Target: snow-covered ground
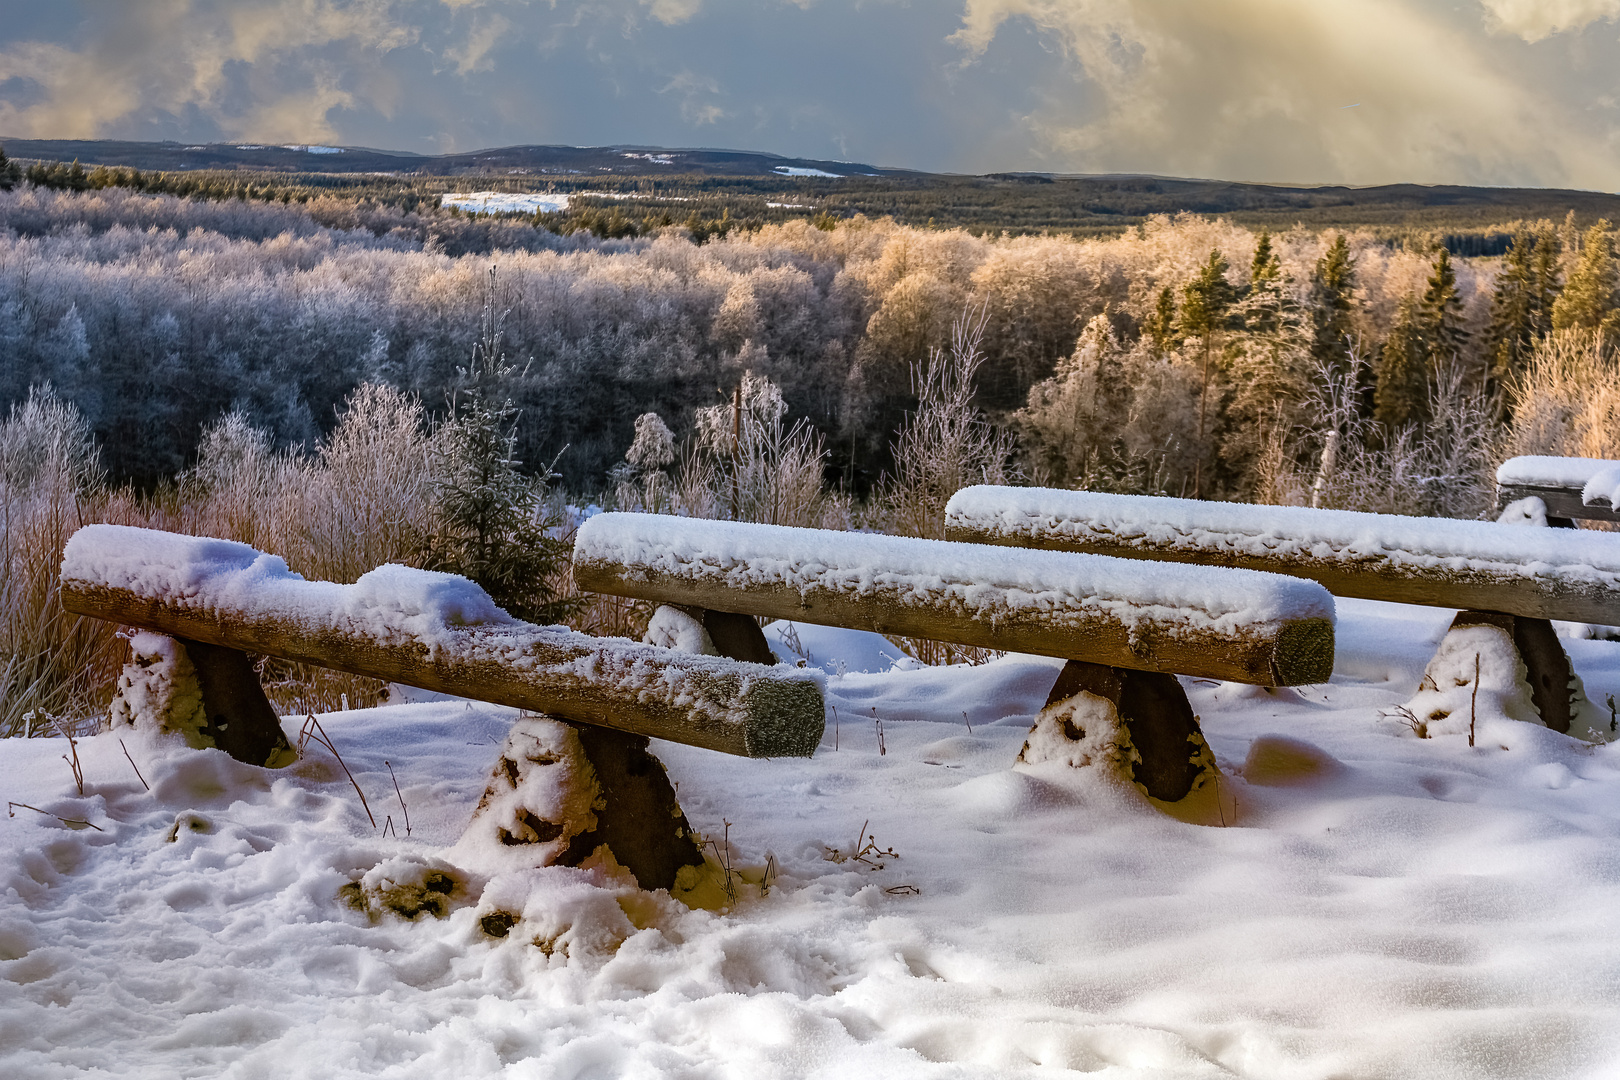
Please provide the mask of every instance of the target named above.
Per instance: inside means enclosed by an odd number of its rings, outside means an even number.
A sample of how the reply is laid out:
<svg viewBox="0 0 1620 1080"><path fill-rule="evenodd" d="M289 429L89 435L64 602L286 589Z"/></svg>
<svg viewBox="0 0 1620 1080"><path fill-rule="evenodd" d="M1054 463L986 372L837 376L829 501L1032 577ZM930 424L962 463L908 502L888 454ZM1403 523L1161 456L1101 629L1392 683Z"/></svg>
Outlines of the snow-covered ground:
<svg viewBox="0 0 1620 1080"><path fill-rule="evenodd" d="M458 208L468 213L552 213L566 211L572 197L568 194L548 193L520 193L484 191L465 193L447 193L441 196L441 206Z"/></svg>
<svg viewBox="0 0 1620 1080"><path fill-rule="evenodd" d="M443 699L321 717L380 822L404 823L386 761L410 810L410 837L373 830L343 770L321 749L279 774L240 765L218 753L124 740L150 791L112 735L80 740L86 794L77 796L61 739L0 742L3 796L96 829L17 807L0 830L0 1075L17 1078L117 1075L239 1077L975 1077L1083 1073L1111 1077L1606 1077L1620 1074L1620 744L1594 747L1529 724L1486 718L1474 749L1461 734L1422 739L1380 711L1410 699L1451 612L1340 600L1338 670L1331 685L1279 691L1191 681L1187 689L1236 798L1237 819L1224 829L1177 823L1094 771L1011 767L1057 670L1055 660L1012 656L979 667L917 668L879 638L816 627L772 628L780 649L827 668L836 719L814 759L754 761L656 743L695 827L733 843L732 862L755 882L769 855L779 869L768 894L746 882L730 911L691 910L604 870L549 869L472 881L444 919L369 918L338 897L345 884L441 856L463 831L513 714L504 709ZM1591 699L1620 693L1620 642L1566 642ZM501 940L483 934L479 915L516 897L524 918ZM863 828L887 854L849 859Z"/></svg>

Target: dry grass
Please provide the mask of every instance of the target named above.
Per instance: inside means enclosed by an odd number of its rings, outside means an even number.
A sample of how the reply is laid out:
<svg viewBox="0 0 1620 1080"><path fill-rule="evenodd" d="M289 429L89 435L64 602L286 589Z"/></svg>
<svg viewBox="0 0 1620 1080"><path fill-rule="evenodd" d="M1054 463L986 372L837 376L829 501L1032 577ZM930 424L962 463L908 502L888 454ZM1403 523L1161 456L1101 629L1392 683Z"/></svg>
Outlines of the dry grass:
<svg viewBox="0 0 1620 1080"><path fill-rule="evenodd" d="M1596 331L1574 329L1556 332L1536 346L1517 381L1508 389L1512 416L1503 456L1537 455L1620 459L1620 360Z"/></svg>

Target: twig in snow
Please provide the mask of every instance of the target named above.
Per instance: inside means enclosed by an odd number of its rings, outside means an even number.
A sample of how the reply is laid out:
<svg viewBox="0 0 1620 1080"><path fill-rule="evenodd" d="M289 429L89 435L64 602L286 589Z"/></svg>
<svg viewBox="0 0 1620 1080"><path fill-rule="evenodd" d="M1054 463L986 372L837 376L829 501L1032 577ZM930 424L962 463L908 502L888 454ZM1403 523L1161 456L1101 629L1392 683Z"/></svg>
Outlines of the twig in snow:
<svg viewBox="0 0 1620 1080"><path fill-rule="evenodd" d="M1477 715L1477 698L1480 676L1480 654L1476 651L1474 678L1471 699L1469 736L1468 745L1472 748L1475 744L1475 727Z"/></svg>
<svg viewBox="0 0 1620 1080"><path fill-rule="evenodd" d="M398 832L392 821L391 814L385 818L385 824L382 832L382 836L387 837L391 831L397 840Z"/></svg>
<svg viewBox="0 0 1620 1080"><path fill-rule="evenodd" d="M63 736L68 740L70 748L71 758L67 755L63 755L63 760L68 762L74 777L79 797L84 797L83 776L82 766L77 755L76 740L70 731L66 729L58 718L47 713L46 716Z"/></svg>
<svg viewBox="0 0 1620 1080"><path fill-rule="evenodd" d="M399 787L398 783L390 762L385 759L385 765L389 770L391 779L395 788L397 796L401 805L405 820L406 836L409 837L411 833L411 827L409 821L408 810ZM397 838L397 829L395 834Z"/></svg>
<svg viewBox="0 0 1620 1080"><path fill-rule="evenodd" d="M377 827L375 821L363 792L327 734L312 713L308 713L299 737L298 750L301 755L309 741L313 740L329 750L347 775L355 789L374 829Z"/></svg>
<svg viewBox="0 0 1620 1080"><path fill-rule="evenodd" d="M1410 728L1418 738L1428 738L1427 726L1425 721L1419 719L1411 709L1404 705L1397 705L1392 708L1392 713ZM1382 716L1388 716L1392 714L1381 713Z"/></svg>
<svg viewBox="0 0 1620 1080"><path fill-rule="evenodd" d="M967 730L970 735L972 734L971 722L965 709L962 713Z"/></svg>
<svg viewBox="0 0 1620 1080"><path fill-rule="evenodd" d="M768 896L771 888L778 873L778 869L774 855L768 852L766 865L760 886L761 896Z"/></svg>
<svg viewBox="0 0 1620 1080"><path fill-rule="evenodd" d="M68 825L88 826L99 831L105 831L86 819L71 819L46 811L25 803L15 802L8 802L8 817L15 817L14 808L22 807L43 815L52 817Z"/></svg>
<svg viewBox="0 0 1620 1080"><path fill-rule="evenodd" d="M1612 734L1620 729L1620 715L1617 715L1617 708L1615 694L1608 694L1606 701L1611 713L1611 721L1610 728Z"/></svg>
<svg viewBox="0 0 1620 1080"><path fill-rule="evenodd" d="M878 847L874 835L868 837L867 832L868 820L863 824L857 839L854 853L851 857L852 861L860 862L878 870L884 869L883 858L900 858L892 848L884 849Z"/></svg>
<svg viewBox="0 0 1620 1080"><path fill-rule="evenodd" d="M704 844L714 848L717 862L720 866L724 875L724 883L723 888L729 902L735 904L737 900L736 888L729 859L729 832L730 822L723 819L724 835L724 842L718 842L710 838L703 840Z"/></svg>
<svg viewBox="0 0 1620 1080"><path fill-rule="evenodd" d="M886 745L881 718L876 715L875 707L871 708L872 713L875 725L877 739L877 743L880 756L886 755Z"/></svg>
<svg viewBox="0 0 1620 1080"><path fill-rule="evenodd" d="M837 710L835 705L830 706L834 717L835 725L835 753L838 749L839 745L839 722Z"/></svg>
<svg viewBox="0 0 1620 1080"><path fill-rule="evenodd" d="M146 790L151 791L150 786L144 779L137 765L130 754L121 738L119 741L124 754L129 761L137 776L141 781Z"/></svg>
<svg viewBox="0 0 1620 1080"><path fill-rule="evenodd" d="M883 891L890 895L920 895L920 889L913 885L907 884L903 884L887 888Z"/></svg>

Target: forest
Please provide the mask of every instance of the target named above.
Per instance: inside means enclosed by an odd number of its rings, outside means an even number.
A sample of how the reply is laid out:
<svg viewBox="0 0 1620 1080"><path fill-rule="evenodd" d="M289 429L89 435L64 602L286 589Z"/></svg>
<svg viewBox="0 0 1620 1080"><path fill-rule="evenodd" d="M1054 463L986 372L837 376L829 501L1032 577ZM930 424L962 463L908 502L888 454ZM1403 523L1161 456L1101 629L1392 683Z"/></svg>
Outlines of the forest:
<svg viewBox="0 0 1620 1080"><path fill-rule="evenodd" d="M1299 225L1276 230L1198 214L1153 215L1110 236L974 231L820 213L712 230L671 221L618 238L327 194L298 199L178 197L115 184L49 187L10 170L0 197L0 463L7 567L0 660L9 731L29 708L73 712L118 651L52 607L54 550L84 520L117 520L231 536L283 554L300 573L343 581L390 559L469 573L517 611L622 633L637 615L574 596L552 550L535 540L565 534L571 507L594 505L929 535L955 486L984 480L1474 518L1492 512L1492 469L1512 453L1620 456L1619 297L1612 225L1576 217L1498 221L1502 254L1460 255L1442 233ZM290 674L290 693L315 693L313 676ZM499 584L542 579L539 591Z"/></svg>

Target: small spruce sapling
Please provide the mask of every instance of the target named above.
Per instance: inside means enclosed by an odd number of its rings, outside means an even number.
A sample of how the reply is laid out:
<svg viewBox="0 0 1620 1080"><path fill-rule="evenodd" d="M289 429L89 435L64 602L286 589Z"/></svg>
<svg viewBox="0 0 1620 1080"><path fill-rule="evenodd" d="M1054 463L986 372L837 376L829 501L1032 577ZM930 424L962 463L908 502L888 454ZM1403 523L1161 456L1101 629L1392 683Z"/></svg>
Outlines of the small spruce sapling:
<svg viewBox="0 0 1620 1080"><path fill-rule="evenodd" d="M553 582L566 563L570 549L568 543L552 534L561 521L542 499L550 468L538 479L523 475L516 452L518 410L506 388L516 369L507 362L502 345L502 317L495 308L495 270L491 269L480 334L468 367L460 369L461 387L451 400L451 419L444 430L436 481L439 523L423 557L424 568L463 575L483 587L502 608L517 618L543 623L561 622L577 605L577 601L558 597Z"/></svg>

